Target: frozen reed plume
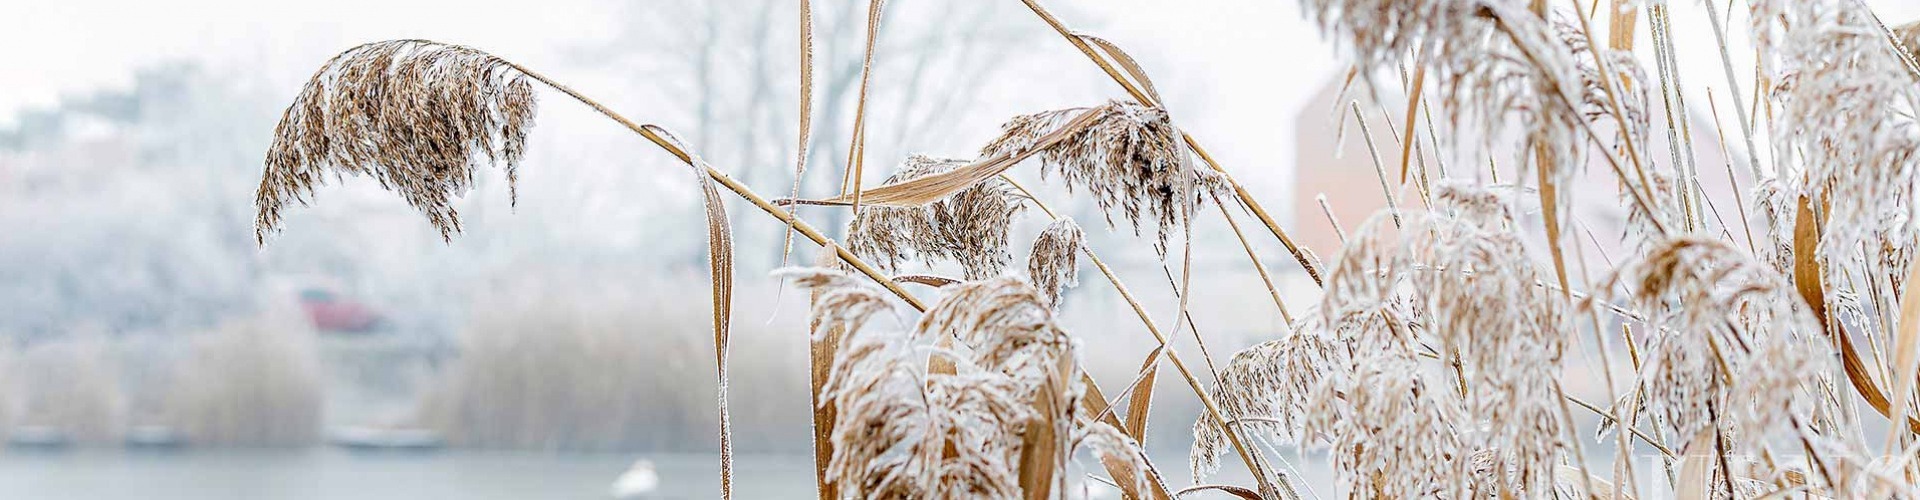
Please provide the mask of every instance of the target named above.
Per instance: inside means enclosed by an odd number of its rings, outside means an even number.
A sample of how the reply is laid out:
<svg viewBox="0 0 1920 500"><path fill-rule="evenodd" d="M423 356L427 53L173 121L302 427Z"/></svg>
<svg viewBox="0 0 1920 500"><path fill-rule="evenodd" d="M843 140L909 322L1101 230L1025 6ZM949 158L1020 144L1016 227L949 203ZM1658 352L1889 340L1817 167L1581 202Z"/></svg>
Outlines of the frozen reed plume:
<svg viewBox="0 0 1920 500"><path fill-rule="evenodd" d="M1328 374L1343 371L1351 364L1346 346L1332 338L1323 317L1314 314L1295 322L1293 333L1282 339L1264 342L1236 353L1225 369L1221 371L1221 389L1215 393L1224 413L1241 417L1236 426L1245 432L1267 434L1289 443L1301 443L1307 440L1303 432L1304 420L1314 410L1312 398ZM1211 416L1203 414L1193 425L1194 440L1189 457L1194 478L1206 478L1217 472L1222 457L1232 449L1224 430Z"/></svg>
<svg viewBox="0 0 1920 500"><path fill-rule="evenodd" d="M1050 308L1038 292L1017 278L1005 277L946 286L947 293L908 333L867 327L869 316L887 308L878 288L839 271L800 269L780 272L821 294L814 310L817 334L842 334L825 391L835 411L831 440L834 451L827 473L842 494L862 498L1014 498L1039 488L1052 488L1068 454L1079 393L1072 344L1054 322ZM947 370L928 370L918 339L958 339L955 349L932 348L931 355L950 362Z"/></svg>
<svg viewBox="0 0 1920 500"><path fill-rule="evenodd" d="M1132 223L1137 235L1143 223L1157 225L1157 248L1164 248L1169 235L1185 224L1189 208L1225 190L1225 181L1217 172L1196 168L1166 110L1118 100L1093 108L1074 108L1017 116L1003 125L1002 135L983 148L982 157L1017 154L1044 144L1043 139L1089 112L1095 113L1092 123L1040 151L1044 175L1058 175L1070 189L1084 189L1090 192L1112 227L1116 211Z"/></svg>
<svg viewBox="0 0 1920 500"><path fill-rule="evenodd" d="M1071 342L1055 323L1047 299L1021 279L1002 277L993 279L963 283L946 287L947 295L924 315L916 326L917 335L935 338L953 337L959 340L970 352L962 358L983 368L994 370L1030 383L1038 383L1052 374L1061 357L1071 355Z"/></svg>
<svg viewBox="0 0 1920 500"><path fill-rule="evenodd" d="M842 272L814 269L782 270L801 285L823 292L814 310L817 334L842 334L824 395L836 412L830 439L834 450L827 475L843 495L859 498L960 498L973 496L1014 497L1020 492L1017 471L1006 465L1015 462L1019 441L1017 434L1004 431L1025 421L1028 409L1015 395L1011 378L982 376L977 369L965 374L926 376L921 355L905 332L864 327L873 313L886 309L879 289Z"/></svg>
<svg viewBox="0 0 1920 500"><path fill-rule="evenodd" d="M1775 84L1769 93L1774 107L1774 157L1780 176L1829 210L1818 253L1824 261L1845 262L1863 246L1875 252L1869 260L1890 260L1887 279L1898 279L1910 260L1916 231L1914 225L1920 205L1914 202L1914 185L1920 178L1920 130L1916 130L1914 114L1920 107L1920 83L1864 4L1846 0L1761 0L1753 3L1753 37L1762 54L1760 69Z"/></svg>
<svg viewBox="0 0 1920 500"><path fill-rule="evenodd" d="M1063 217L1050 224L1036 237L1029 256L1028 277L1035 288L1047 299L1049 307L1058 309L1065 289L1078 286L1078 259L1085 233L1072 219Z"/></svg>
<svg viewBox="0 0 1920 500"><path fill-rule="evenodd" d="M982 279L999 275L1010 260L1008 233L1014 219L1025 207L1016 191L1002 178L990 178L928 204L916 206L873 206L862 209L848 240L848 248L864 257L875 259L882 268L892 270L903 260L917 255L924 260L943 258L957 262L964 268L967 279ZM913 154L884 182L892 184L949 171L967 164L966 160L936 158Z"/></svg>
<svg viewBox="0 0 1920 500"><path fill-rule="evenodd" d="M1576 23L1568 19L1566 12L1556 12L1549 23L1557 39L1570 53L1570 60L1577 68L1580 84L1578 110L1584 119L1597 130L1615 130L1614 147L1624 152L1630 135L1632 144L1641 149L1640 155L1645 158L1651 140L1650 105L1649 81L1645 71L1630 51L1599 48L1597 58L1584 30ZM1622 127L1611 118L1609 92L1618 96L1623 109L1626 126ZM1603 58L1612 74L1604 74L1599 62Z"/></svg>
<svg viewBox="0 0 1920 500"><path fill-rule="evenodd" d="M1443 182L1436 190L1434 211L1412 214L1405 229L1397 232L1378 214L1350 240L1334 268L1320 309L1297 324L1293 335L1240 352L1221 375L1220 402L1245 420L1240 427L1303 446L1330 446L1344 483L1359 491L1391 496L1456 494L1469 489L1501 492L1554 490L1567 427L1559 403L1557 376L1568 326L1560 298L1541 284L1542 277L1528 260L1507 200L1483 188ZM1193 463L1197 475L1212 472L1223 449L1219 425L1204 417L1196 424ZM1502 466L1488 470L1480 483L1469 482L1459 460L1467 450L1481 450ZM1422 356L1436 357L1440 365L1423 366Z"/></svg>
<svg viewBox="0 0 1920 500"><path fill-rule="evenodd" d="M1722 241L1682 236L1656 243L1643 257L1623 265L1613 280L1629 290L1627 300L1651 317L1653 332L1638 379L1639 399L1627 415L1651 412L1655 425L1681 440L1713 427L1757 446L1769 433L1782 429L1837 438L1858 434L1856 422L1834 384L1835 363L1820 326L1790 284L1770 268L1755 262Z"/></svg>
<svg viewBox="0 0 1920 500"><path fill-rule="evenodd" d="M1421 308L1430 312L1427 328L1440 339L1441 357L1459 366L1466 413L1486 424L1479 447L1495 454L1507 466L1496 490L1545 491L1552 486L1563 427L1556 385L1568 325L1558 295L1540 284L1545 279L1525 256L1527 252L1505 199L1479 187L1448 183L1436 188L1437 212L1423 219L1424 227L1406 232L1403 247L1416 267L1409 280L1422 302Z"/></svg>
<svg viewBox="0 0 1920 500"><path fill-rule="evenodd" d="M1436 384L1423 375L1413 351L1405 346L1386 346L1374 351L1356 351L1354 364L1322 385L1314 397L1314 405L1320 407L1306 418L1304 432L1313 436L1324 436L1342 485L1349 490L1381 498L1462 497L1467 489L1468 465L1462 458L1468 449L1461 432L1465 423L1457 401L1452 401L1444 384Z"/></svg>
<svg viewBox="0 0 1920 500"><path fill-rule="evenodd" d="M1421 2L1382 0L1300 0L1305 13L1353 64L1363 83L1371 85L1376 71L1400 67L1401 61L1414 61L1432 77L1456 140L1476 140L1487 148L1516 130L1539 150L1539 163L1561 180L1571 179L1571 168L1583 164L1581 142L1583 87L1574 49L1563 42L1546 20L1528 11L1521 0L1476 0Z"/></svg>
<svg viewBox="0 0 1920 500"><path fill-rule="evenodd" d="M535 110L535 96L525 74L508 62L467 47L414 40L398 40L364 44L337 55L315 73L283 115L267 155L265 172L256 197L256 237L262 240L279 226L284 205L291 201L303 202L329 174L368 174L387 188L398 192L448 238L460 229L460 221L449 199L469 188L479 164L504 164L511 190Z"/></svg>

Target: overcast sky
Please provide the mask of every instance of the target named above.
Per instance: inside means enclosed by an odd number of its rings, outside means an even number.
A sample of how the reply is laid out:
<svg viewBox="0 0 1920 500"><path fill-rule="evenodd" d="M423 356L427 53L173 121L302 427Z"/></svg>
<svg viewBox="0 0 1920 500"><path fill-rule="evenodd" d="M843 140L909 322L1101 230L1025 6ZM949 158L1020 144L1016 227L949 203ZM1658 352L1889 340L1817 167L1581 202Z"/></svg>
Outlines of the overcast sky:
<svg viewBox="0 0 1920 500"><path fill-rule="evenodd" d="M552 57L556 48L607 37L616 21L609 16L619 10L614 0L338 0L314 1L197 0L21 0L0 2L0 47L9 47L0 76L0 116L10 115L23 107L51 105L64 93L128 82L131 68L166 60L203 59L251 67L276 74L288 70L302 77L325 56L362 41L409 36L459 42L522 58ZM1169 0L1053 1L1065 10L1099 16L1103 35L1121 40L1136 57L1172 63L1176 67L1160 69L1160 78L1206 80L1211 95L1240 97L1258 93L1295 94L1313 87L1302 76L1330 71L1331 58L1314 32L1299 19L1295 0ZM1920 17L1920 3L1907 0L1869 1L1892 24ZM974 1L978 0L899 0L895 9L919 1Z"/></svg>
<svg viewBox="0 0 1920 500"><path fill-rule="evenodd" d="M168 60L198 59L217 67L255 68L270 79L299 81L328 56L359 42L393 38L427 38L477 46L541 68L540 60L559 56L558 50L609 37L616 24L617 2L600 0L549 0L538 2L495 0L333 0L317 2L233 0L180 0L164 2L105 0L0 1L0 46L10 47L0 76L0 116L11 115L24 107L44 107L56 103L61 95L129 84L133 68ZM1104 35L1122 42L1139 58L1174 65L1157 73L1167 86L1186 79L1206 86L1216 95L1292 94L1302 69L1324 73L1332 58L1316 44L1319 37L1298 20L1292 0L1174 2L1170 1L1060 2L1060 10L1098 19ZM901 0L889 8L911 8L916 1L975 1L971 0ZM1082 28L1094 19L1067 19ZM1033 29L1046 30L1037 20Z"/></svg>
<svg viewBox="0 0 1920 500"><path fill-rule="evenodd" d="M163 2L112 0L0 1L0 46L8 48L0 73L0 127L10 123L16 111L55 104L63 96L128 85L134 68L185 58L219 70L254 73L290 97L304 79L328 57L359 42L396 38L427 38L483 48L535 68L566 67L565 51L613 37L623 7L615 0L332 0L320 1L176 0ZM1204 138L1223 161L1249 169L1292 162L1292 120L1314 91L1340 70L1328 45L1300 18L1295 0L1053 0L1048 3L1070 23L1118 42L1149 69L1183 126ZM1677 30L1683 66L1719 66L1708 29L1681 29ZM1920 3L1912 0L1870 0L1891 24L1920 18ZM1680 2L1675 27L1704 26L1691 2ZM1030 27L1050 43L1034 49L1064 51L1062 57L1078 59L1036 21ZM1698 78L1686 82L1691 88L1723 87L1724 79ZM895 0L888 8L907 9L921 2L985 0ZM1284 167L1281 174L1254 182L1288 183ZM1061 70L1095 72L1091 67L1067 66Z"/></svg>

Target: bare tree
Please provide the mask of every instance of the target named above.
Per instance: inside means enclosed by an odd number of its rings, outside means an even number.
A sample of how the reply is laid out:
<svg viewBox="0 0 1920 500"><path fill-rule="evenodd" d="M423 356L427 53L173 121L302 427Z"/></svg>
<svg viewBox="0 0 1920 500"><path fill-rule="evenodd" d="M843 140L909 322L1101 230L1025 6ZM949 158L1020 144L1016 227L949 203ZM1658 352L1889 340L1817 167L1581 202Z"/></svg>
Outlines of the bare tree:
<svg viewBox="0 0 1920 500"><path fill-rule="evenodd" d="M726 166L745 182L770 187L792 182L798 122L799 40L797 3L788 1L701 2L674 0L630 6L625 27L608 43L581 49L579 54L598 63L616 65L665 90L662 113L693 134L688 141L709 160ZM870 88L884 90L868 94L869 163L888 166L915 148L937 147L951 128L951 115L978 96L981 83L1001 68L1020 40L1038 34L1017 11L997 2L893 1L884 6ZM803 193L837 194L847 162L865 55L867 1L815 2L814 123ZM846 215L842 209L811 213L823 227L843 227ZM869 168L869 179L885 176L886 168Z"/></svg>

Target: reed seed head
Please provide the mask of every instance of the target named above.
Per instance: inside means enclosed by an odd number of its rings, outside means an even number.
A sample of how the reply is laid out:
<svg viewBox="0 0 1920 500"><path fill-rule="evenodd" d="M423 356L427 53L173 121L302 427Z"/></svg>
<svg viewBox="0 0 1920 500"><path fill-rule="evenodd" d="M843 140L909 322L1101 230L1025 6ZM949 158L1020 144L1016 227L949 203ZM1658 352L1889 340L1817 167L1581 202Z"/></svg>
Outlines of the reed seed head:
<svg viewBox="0 0 1920 500"><path fill-rule="evenodd" d="M1179 132L1164 109L1118 100L1091 109L1099 114L1091 124L1041 152L1043 175L1058 175L1070 189L1084 189L1090 192L1112 227L1116 212L1132 223L1137 235L1143 225L1157 225L1156 248L1164 251L1167 238L1186 223L1190 208L1227 189L1224 178L1216 172L1195 167ZM1042 139L1089 109L1075 108L1018 116L1003 125L1003 134L982 149L983 158L1024 151L1034 147Z"/></svg>
<svg viewBox="0 0 1920 500"><path fill-rule="evenodd" d="M1010 260L1008 233L1013 221L1025 208L1018 194L1006 180L991 178L963 189L933 203L914 207L872 206L863 207L848 242L848 248L861 256L878 260L877 264L888 270L896 269L900 261L917 256L924 259L944 258L957 262L964 268L967 279L984 279L1001 274ZM884 182L892 184L947 171L968 164L965 160L935 158L922 155L912 155Z"/></svg>
<svg viewBox="0 0 1920 500"><path fill-rule="evenodd" d="M1803 180L1804 192L1829 212L1819 247L1820 259L1838 264L1851 261L1854 253L1863 246L1881 254L1873 257L1897 265L1885 279L1900 280L1915 244L1920 206L1914 199L1915 182L1920 182L1920 133L1913 111L1920 108L1920 84L1864 3L1842 0L1763 0L1753 3L1753 37L1762 54L1759 63L1762 74L1774 84L1770 90L1775 157L1783 178Z"/></svg>
<svg viewBox="0 0 1920 500"><path fill-rule="evenodd" d="M1282 339L1264 342L1236 353L1220 375L1221 381L1214 394L1224 413L1242 419L1237 426L1245 432L1273 436L1284 442L1304 445L1309 440L1303 431L1305 419L1316 409L1311 398L1330 374L1344 370L1351 364L1344 345L1334 340L1323 317L1314 313L1297 321L1291 334ZM1231 444L1219 422L1204 413L1193 425L1194 440L1190 452L1190 464L1195 478L1207 478L1218 471L1221 458L1231 450Z"/></svg>
<svg viewBox="0 0 1920 500"><path fill-rule="evenodd" d="M1065 289L1078 286L1078 259L1085 234L1073 219L1063 217L1053 222L1036 237L1029 257L1028 276L1034 287L1046 298L1050 307L1058 310Z"/></svg>
<svg viewBox="0 0 1920 500"><path fill-rule="evenodd" d="M1656 242L1644 256L1623 265L1610 283L1627 285L1629 302L1652 317L1655 336L1648 346L1638 382L1644 405L1668 436L1692 436L1720 421L1720 430L1740 436L1734 443L1756 442L1772 431L1791 428L1790 420L1805 423L1805 430L1825 435L1851 435L1855 427L1834 384L1836 365L1818 322L1785 278L1722 241L1697 237L1678 237Z"/></svg>
<svg viewBox="0 0 1920 500"><path fill-rule="evenodd" d="M303 202L329 174L366 174L403 197L448 238L460 229L460 220L449 199L468 189L480 164L504 164L511 192L535 110L535 96L525 74L504 60L471 48L414 40L396 40L360 45L336 56L315 73L283 115L266 158L266 167L256 198L256 237L261 240L279 227L284 206L291 201Z"/></svg>
<svg viewBox="0 0 1920 500"><path fill-rule="evenodd" d="M953 337L970 350L965 359L986 369L995 370L1026 383L1027 387L1038 389L1053 372L1063 356L1072 356L1071 341L1055 322L1048 300L1024 281L1009 276L942 287L948 293L925 313L916 327L917 335L929 338Z"/></svg>

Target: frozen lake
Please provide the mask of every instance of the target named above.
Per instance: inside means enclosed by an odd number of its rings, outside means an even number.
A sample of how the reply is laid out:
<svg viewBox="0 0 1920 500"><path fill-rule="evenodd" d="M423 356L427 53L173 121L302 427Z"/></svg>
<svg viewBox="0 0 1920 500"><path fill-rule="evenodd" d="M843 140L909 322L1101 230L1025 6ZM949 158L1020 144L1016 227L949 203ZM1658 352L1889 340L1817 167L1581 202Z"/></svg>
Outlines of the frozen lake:
<svg viewBox="0 0 1920 500"><path fill-rule="evenodd" d="M655 498L676 499L718 498L718 460L714 454L558 453L519 451L446 450L412 453L356 452L328 447L292 450L183 449L176 451L129 451L81 448L49 451L10 449L0 453L0 499L191 499L195 500L318 499L391 500L442 499L607 499L609 485L639 457L653 461L663 484ZM735 497L749 499L813 498L814 492L810 455L742 455L736 459ZM1156 452L1156 461L1176 489L1187 483L1184 454ZM1244 484L1244 470L1217 479ZM1195 495L1199 498L1226 498L1222 496Z"/></svg>
<svg viewBox="0 0 1920 500"><path fill-rule="evenodd" d="M652 459L662 480L659 498L714 498L718 496L718 459L711 455L584 454L527 452L447 451L416 453L359 453L327 448L295 450L187 450L160 452L77 449L61 451L6 451L0 458L0 498L15 499L354 499L358 500L415 499L609 499L608 486L638 458ZM812 468L806 456L741 456L736 462L736 493L739 498L807 498L813 494Z"/></svg>

